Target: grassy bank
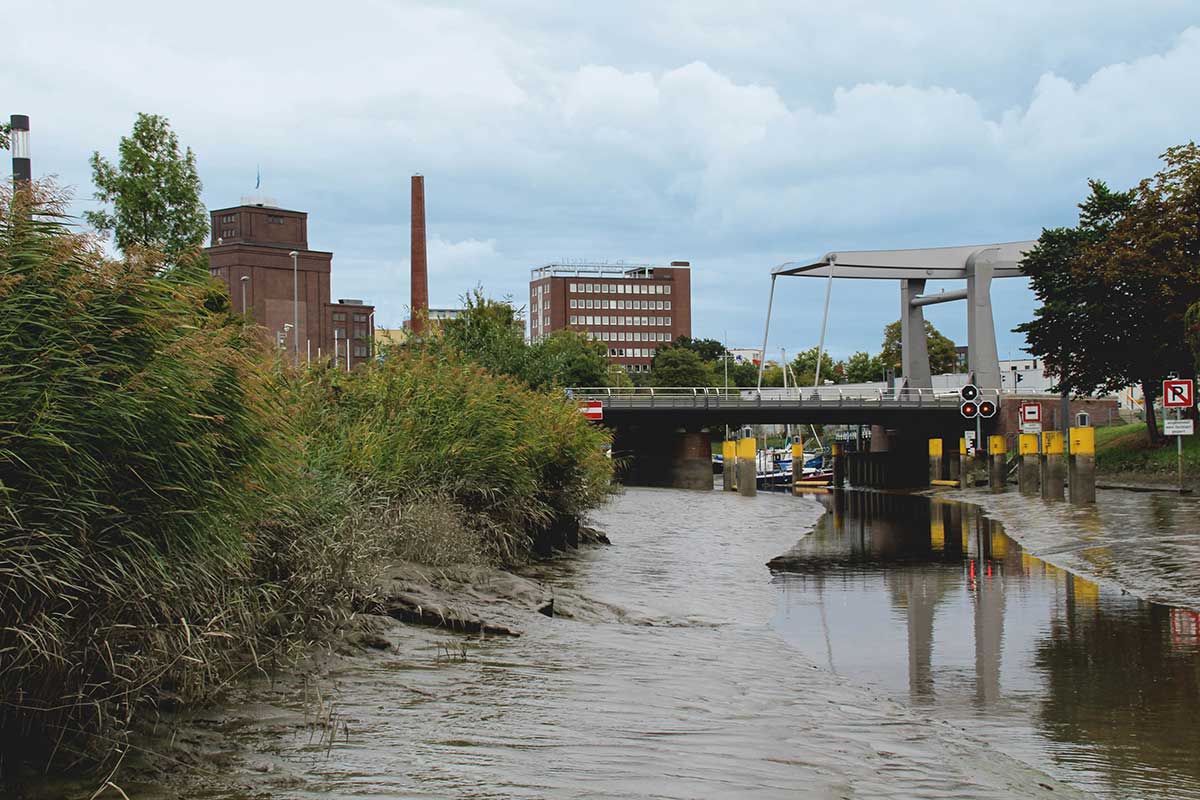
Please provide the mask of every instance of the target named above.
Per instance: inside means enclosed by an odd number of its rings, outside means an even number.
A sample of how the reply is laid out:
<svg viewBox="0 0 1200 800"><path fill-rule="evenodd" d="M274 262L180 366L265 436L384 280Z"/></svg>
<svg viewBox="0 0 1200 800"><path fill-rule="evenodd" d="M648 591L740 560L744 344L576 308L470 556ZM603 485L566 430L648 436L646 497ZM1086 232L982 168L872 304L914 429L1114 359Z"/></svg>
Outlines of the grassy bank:
<svg viewBox="0 0 1200 800"><path fill-rule="evenodd" d="M228 306L224 287L211 282L203 257L164 269L156 253L111 260L98 243L71 230L56 199L43 197L33 215L0 197L0 603L0 783L22 762L47 770L104 758L125 730L165 701L181 705L204 700L245 669L264 669L339 628L372 590L378 571L391 559L502 564L526 558L540 535L577 517L604 498L611 469L601 450L608 438L559 397L492 374L445 346L393 351L385 361L345 373L323 366L292 372Z"/></svg>
<svg viewBox="0 0 1200 800"><path fill-rule="evenodd" d="M1175 437L1171 437L1160 446L1150 446L1145 425L1141 423L1096 429L1097 469L1101 474L1139 474L1153 480L1174 479L1177 474L1177 451ZM1200 440L1195 436L1185 436L1183 440L1183 458L1185 479L1191 482L1200 481Z"/></svg>

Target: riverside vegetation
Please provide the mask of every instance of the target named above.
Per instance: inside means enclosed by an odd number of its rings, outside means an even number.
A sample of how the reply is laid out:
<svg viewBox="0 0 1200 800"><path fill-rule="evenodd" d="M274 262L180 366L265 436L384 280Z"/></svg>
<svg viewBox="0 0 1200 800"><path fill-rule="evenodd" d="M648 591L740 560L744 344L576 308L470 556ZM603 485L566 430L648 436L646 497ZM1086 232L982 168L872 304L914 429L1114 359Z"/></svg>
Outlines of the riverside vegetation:
<svg viewBox="0 0 1200 800"><path fill-rule="evenodd" d="M78 232L64 215L65 198L39 186L0 203L0 713L0 783L28 764L45 771L104 762L131 728L163 706L203 702L240 673L284 663L310 643L342 630L373 592L373 582L388 561L511 563L525 559L547 535L602 501L612 484L606 432L588 424L560 394L482 365L451 336L395 349L347 374L324 364L297 370L282 362L245 318L230 312L224 287L212 280L199 251L170 263L152 252L129 247L119 260L106 256L98 240Z"/></svg>

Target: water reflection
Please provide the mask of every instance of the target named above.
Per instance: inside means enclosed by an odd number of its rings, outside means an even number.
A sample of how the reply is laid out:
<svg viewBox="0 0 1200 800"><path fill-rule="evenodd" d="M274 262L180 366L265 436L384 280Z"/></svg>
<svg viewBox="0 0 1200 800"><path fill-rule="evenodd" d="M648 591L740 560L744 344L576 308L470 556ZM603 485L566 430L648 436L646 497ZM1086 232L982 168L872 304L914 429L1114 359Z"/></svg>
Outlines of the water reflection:
<svg viewBox="0 0 1200 800"><path fill-rule="evenodd" d="M868 680L991 741L998 748L1098 794L1109 796L1200 797L1200 731L1192 721L1200 694L1200 617L1195 612L1149 603L1073 575L1030 555L996 524L967 506L920 497L846 492L830 502L831 510L811 535L771 564L783 598L774 625L810 657L849 677ZM1093 551L1094 568L1104 570L1105 549Z"/></svg>

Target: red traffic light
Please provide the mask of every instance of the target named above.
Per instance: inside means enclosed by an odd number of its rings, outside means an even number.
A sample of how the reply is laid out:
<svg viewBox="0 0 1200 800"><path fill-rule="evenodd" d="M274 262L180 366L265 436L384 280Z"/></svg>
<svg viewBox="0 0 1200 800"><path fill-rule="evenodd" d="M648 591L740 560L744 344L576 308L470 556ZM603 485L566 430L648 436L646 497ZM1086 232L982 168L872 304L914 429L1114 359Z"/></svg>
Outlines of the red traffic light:
<svg viewBox="0 0 1200 800"><path fill-rule="evenodd" d="M978 387L973 384L967 384L960 388L960 398L964 401L974 401L978 398L980 393Z"/></svg>
<svg viewBox="0 0 1200 800"><path fill-rule="evenodd" d="M973 402L968 401L962 403L960 406L960 413L965 418L975 418L979 413L979 406Z"/></svg>
<svg viewBox="0 0 1200 800"><path fill-rule="evenodd" d="M993 417L997 412L997 408L994 402L985 400L980 402L978 405L978 413L980 417L987 418Z"/></svg>

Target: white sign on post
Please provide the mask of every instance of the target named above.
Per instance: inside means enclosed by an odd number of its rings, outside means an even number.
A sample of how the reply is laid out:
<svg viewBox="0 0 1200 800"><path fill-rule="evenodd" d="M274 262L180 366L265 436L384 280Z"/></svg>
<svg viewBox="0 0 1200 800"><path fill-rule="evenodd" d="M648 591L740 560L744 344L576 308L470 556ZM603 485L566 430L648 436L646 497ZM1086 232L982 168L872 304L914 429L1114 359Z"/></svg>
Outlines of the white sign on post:
<svg viewBox="0 0 1200 800"><path fill-rule="evenodd" d="M1181 419L1169 420L1164 420L1164 435L1171 436L1175 436L1194 435L1194 429L1193 420L1187 419Z"/></svg>

